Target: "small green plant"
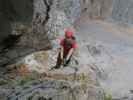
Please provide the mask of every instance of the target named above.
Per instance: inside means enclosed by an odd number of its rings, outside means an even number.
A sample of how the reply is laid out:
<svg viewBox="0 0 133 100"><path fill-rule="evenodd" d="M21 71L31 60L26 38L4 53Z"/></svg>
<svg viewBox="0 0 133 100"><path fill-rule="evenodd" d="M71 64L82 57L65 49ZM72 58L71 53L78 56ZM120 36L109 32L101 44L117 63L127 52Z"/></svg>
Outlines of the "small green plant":
<svg viewBox="0 0 133 100"><path fill-rule="evenodd" d="M112 100L112 95L110 94L105 93L104 96L104 100Z"/></svg>
<svg viewBox="0 0 133 100"><path fill-rule="evenodd" d="M34 78L29 76L22 78L19 83L20 86L21 84L21 86L25 84L30 81L34 80Z"/></svg>
<svg viewBox="0 0 133 100"><path fill-rule="evenodd" d="M88 80L85 74L83 73L82 73L76 77L77 78L75 79L81 83L81 89L85 92L87 88Z"/></svg>
<svg viewBox="0 0 133 100"><path fill-rule="evenodd" d="M8 84L9 83L5 80L0 80L0 86Z"/></svg>
<svg viewBox="0 0 133 100"><path fill-rule="evenodd" d="M35 80L39 78L38 74L34 72L35 73L30 73L30 74L24 77L22 77L18 84L22 86L23 85L31 81Z"/></svg>

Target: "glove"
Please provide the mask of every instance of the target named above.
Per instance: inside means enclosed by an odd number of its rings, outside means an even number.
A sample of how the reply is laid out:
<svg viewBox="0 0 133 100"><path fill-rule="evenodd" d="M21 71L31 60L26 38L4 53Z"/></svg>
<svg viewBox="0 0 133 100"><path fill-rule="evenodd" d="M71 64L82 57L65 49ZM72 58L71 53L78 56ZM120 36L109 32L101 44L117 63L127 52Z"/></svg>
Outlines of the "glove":
<svg viewBox="0 0 133 100"><path fill-rule="evenodd" d="M69 60L64 59L64 64L63 64L65 67L68 66Z"/></svg>

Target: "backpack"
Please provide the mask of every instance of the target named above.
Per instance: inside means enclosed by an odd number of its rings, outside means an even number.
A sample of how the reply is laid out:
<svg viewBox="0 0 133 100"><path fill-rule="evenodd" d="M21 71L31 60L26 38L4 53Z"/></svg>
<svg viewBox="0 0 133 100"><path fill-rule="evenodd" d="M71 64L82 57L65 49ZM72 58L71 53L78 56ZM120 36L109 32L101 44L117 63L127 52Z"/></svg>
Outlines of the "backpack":
<svg viewBox="0 0 133 100"><path fill-rule="evenodd" d="M69 39L65 38L64 41L64 45L68 47L69 48L71 48L73 43L77 40L76 39L73 35L73 37Z"/></svg>

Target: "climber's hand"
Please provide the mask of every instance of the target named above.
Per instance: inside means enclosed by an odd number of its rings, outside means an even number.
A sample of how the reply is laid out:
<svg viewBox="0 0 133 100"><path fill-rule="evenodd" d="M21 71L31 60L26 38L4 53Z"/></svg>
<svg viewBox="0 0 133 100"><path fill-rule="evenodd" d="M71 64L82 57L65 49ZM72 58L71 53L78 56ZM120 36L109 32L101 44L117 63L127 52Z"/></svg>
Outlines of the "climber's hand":
<svg viewBox="0 0 133 100"><path fill-rule="evenodd" d="M66 60L65 58L64 62L63 66L64 64L64 67L68 66L69 60Z"/></svg>

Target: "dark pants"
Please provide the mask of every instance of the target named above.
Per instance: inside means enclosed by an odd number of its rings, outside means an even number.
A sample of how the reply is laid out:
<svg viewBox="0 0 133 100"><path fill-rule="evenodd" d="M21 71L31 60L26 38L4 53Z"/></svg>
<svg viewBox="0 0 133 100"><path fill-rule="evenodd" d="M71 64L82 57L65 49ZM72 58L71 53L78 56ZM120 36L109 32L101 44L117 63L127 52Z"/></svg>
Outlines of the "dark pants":
<svg viewBox="0 0 133 100"><path fill-rule="evenodd" d="M56 67L56 68L60 68L61 65L65 66L64 67L68 65L70 63L71 59L71 56L70 59L66 61L66 57L63 57L63 59L61 59L61 53L60 51L57 58Z"/></svg>

